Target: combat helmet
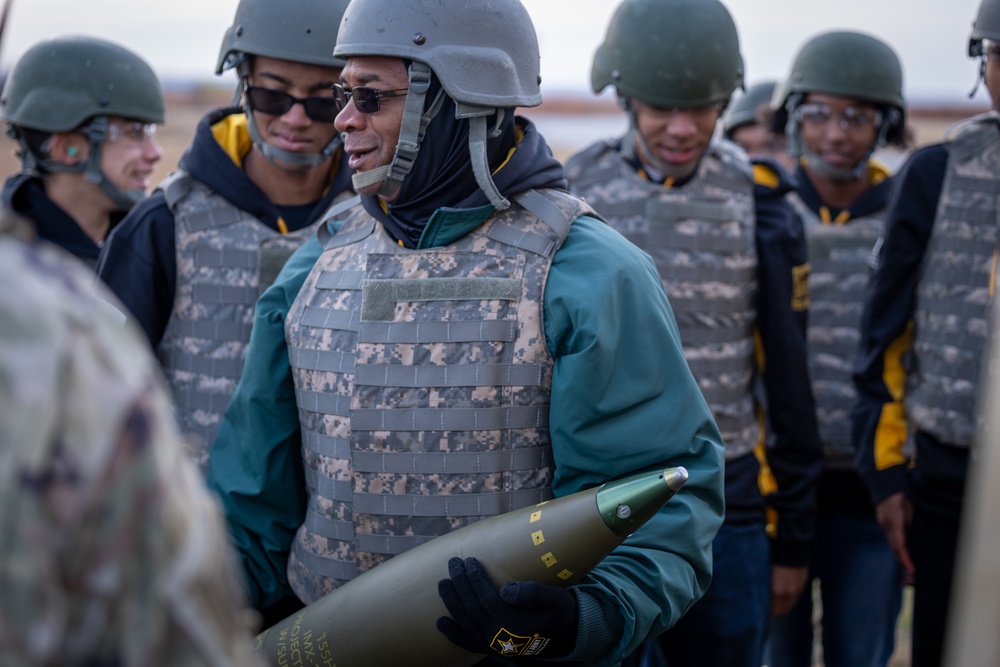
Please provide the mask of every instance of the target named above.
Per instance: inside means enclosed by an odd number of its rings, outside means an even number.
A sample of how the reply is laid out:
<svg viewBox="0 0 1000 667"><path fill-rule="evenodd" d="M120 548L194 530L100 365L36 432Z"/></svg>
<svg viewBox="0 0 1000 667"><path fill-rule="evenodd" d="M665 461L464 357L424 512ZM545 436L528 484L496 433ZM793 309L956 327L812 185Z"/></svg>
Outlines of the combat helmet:
<svg viewBox="0 0 1000 667"><path fill-rule="evenodd" d="M767 81L755 84L747 89L745 93L736 95L728 106L722 118L723 128L726 137L731 137L733 131L740 127L758 122L758 111L762 105L769 105L777 82L773 81Z"/></svg>
<svg viewBox="0 0 1000 667"><path fill-rule="evenodd" d="M793 61L789 75L775 90L771 103L777 125L784 127L792 156L797 158L806 155L813 166L840 180L850 180L858 177L867 166L868 158L881 144L903 142L906 106L903 94L903 74L899 58L890 46L876 37L856 31L832 31L812 37L800 50ZM819 93L859 99L877 105L884 115L876 138L867 155L854 169L835 168L814 155L808 155L793 111L808 93Z"/></svg>
<svg viewBox="0 0 1000 667"><path fill-rule="evenodd" d="M623 150L630 151L637 145L645 162L667 177L683 178L692 174L700 160L682 167L665 163L656 156L639 130L632 99L660 108L699 108L717 105L722 111L736 89L744 86L744 66L736 26L728 9L718 0L623 0L612 16L604 40L595 53L591 73L592 90L598 94L608 86L615 86L620 104L629 115L630 135L623 144Z"/></svg>
<svg viewBox="0 0 1000 667"><path fill-rule="evenodd" d="M591 74L591 85L596 94L609 85L616 87L620 95L637 98L650 105L663 108L697 107L726 102L737 88L743 86L744 68L736 26L727 8L717 0L624 0L614 12L604 40L595 53Z"/></svg>
<svg viewBox="0 0 1000 667"><path fill-rule="evenodd" d="M115 116L148 123L164 123L164 98L158 78L148 64L135 53L115 43L89 36L75 35L52 38L39 42L25 52L10 71L0 97L0 116L8 125L8 133L20 144L19 155L26 169L36 169L43 172L68 171L85 171L88 180L98 185L120 208L128 208L146 193L142 190L123 190L113 186L100 169L101 146L108 131L108 116ZM27 134L48 134L75 131L88 137L90 146L87 161L77 165L65 165L43 156Z"/></svg>
<svg viewBox="0 0 1000 667"><path fill-rule="evenodd" d="M1000 0L982 0L969 39L968 53L970 57L976 57L984 55L983 40L988 40L1000 43Z"/></svg>
<svg viewBox="0 0 1000 667"><path fill-rule="evenodd" d="M510 204L498 191L490 175L486 153L487 119L495 115L498 127L506 108L536 106L541 104L538 43L533 24L526 10L518 0L500 0L479 4L471 11L466 0L354 0L344 14L334 54L340 57L369 56L402 58L409 63L409 82L399 140L392 164L354 175L355 188L360 189L381 182L380 195L390 195L397 191L416 158L422 138L422 129L440 109L444 94L455 101L457 118L470 121L469 146L476 181L496 209L505 209ZM424 109L432 72L441 84L441 94Z"/></svg>
<svg viewBox="0 0 1000 667"><path fill-rule="evenodd" d="M240 0L232 24L227 30L223 38L216 67L216 74L235 68L240 79L240 87L237 91L237 98L247 88L252 55L339 69L343 68L345 61L333 55L339 23L350 0L280 0ZM287 151L264 141L255 122L249 104L243 101L250 134L255 146L268 159L276 158L292 164L315 166L329 158L341 145L339 133L318 153L308 154Z"/></svg>

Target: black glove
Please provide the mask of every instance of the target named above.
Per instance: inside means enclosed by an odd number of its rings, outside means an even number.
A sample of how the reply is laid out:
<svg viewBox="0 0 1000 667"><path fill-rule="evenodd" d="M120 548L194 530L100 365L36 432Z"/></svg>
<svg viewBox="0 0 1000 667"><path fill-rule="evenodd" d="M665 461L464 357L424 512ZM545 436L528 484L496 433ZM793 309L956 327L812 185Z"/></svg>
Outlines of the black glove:
<svg viewBox="0 0 1000 667"><path fill-rule="evenodd" d="M456 557L448 560L449 578L438 581L439 594L451 615L438 618L437 627L449 640L471 652L491 654L495 653L509 657L529 656L560 657L568 655L574 649L577 633L578 613L575 595L568 589L536 582L509 582L496 589L479 561L475 558L460 559Z"/></svg>

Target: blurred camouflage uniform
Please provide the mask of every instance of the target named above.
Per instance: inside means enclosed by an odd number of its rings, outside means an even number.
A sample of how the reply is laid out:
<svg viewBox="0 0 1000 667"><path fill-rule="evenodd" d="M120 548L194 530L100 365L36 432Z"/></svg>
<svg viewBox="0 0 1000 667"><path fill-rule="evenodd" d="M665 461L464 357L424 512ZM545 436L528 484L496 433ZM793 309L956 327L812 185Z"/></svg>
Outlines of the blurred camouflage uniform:
<svg viewBox="0 0 1000 667"><path fill-rule="evenodd" d="M227 546L220 513L190 465L182 458L161 376L144 343L132 328L123 328L91 290L92 275L54 249L31 243L23 223L4 213L0 223L0 371L0 665L97 664L146 665L253 665L248 612L242 612L244 599Z"/></svg>

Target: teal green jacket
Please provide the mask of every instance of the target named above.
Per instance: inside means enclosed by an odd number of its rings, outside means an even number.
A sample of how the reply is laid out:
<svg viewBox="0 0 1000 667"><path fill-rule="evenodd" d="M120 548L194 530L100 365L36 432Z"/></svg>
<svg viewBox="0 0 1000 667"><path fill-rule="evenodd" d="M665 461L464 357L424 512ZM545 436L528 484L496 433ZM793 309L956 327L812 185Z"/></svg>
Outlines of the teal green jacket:
<svg viewBox="0 0 1000 667"><path fill-rule="evenodd" d="M556 498L640 471L684 465L691 478L654 518L632 535L576 586L581 603L577 655L588 656L586 644L596 642L616 646L600 664L613 664L636 648L647 635L668 629L704 593L711 579L711 543L723 519L723 447L719 431L684 359L676 323L651 258L598 219L584 217L575 221L566 241L554 257L545 292L543 313L546 342L555 361L550 412L550 430L556 469L552 488ZM301 458L298 413L285 339L284 319L322 248L315 237L294 254L277 279L258 301L244 373L227 411L211 455L209 484L222 498L234 541L244 565L252 605L261 609L292 594L286 578L286 563L294 535L303 520L307 500ZM420 241L460 236L454 225L477 224L457 211L438 210Z"/></svg>

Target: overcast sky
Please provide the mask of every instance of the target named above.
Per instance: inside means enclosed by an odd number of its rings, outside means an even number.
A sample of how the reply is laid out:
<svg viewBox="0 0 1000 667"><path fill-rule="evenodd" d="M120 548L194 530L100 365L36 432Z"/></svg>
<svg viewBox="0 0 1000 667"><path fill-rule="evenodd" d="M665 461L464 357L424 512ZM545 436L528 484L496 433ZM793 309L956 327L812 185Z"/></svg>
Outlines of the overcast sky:
<svg viewBox="0 0 1000 667"><path fill-rule="evenodd" d="M966 56L967 40L980 0L723 0L737 22L749 83L784 76L796 51L810 36L833 29L862 30L881 38L893 47L903 62L905 92L911 99L963 102L975 83L977 65ZM7 69L33 42L59 34L86 33L119 42L143 56L164 80L217 80L213 73L221 39L235 12L239 0L1 0L13 3L0 52L0 68ZM610 0L523 0L535 23L541 47L543 91L588 93L591 59L617 2ZM985 91L980 90L976 101L986 103Z"/></svg>

